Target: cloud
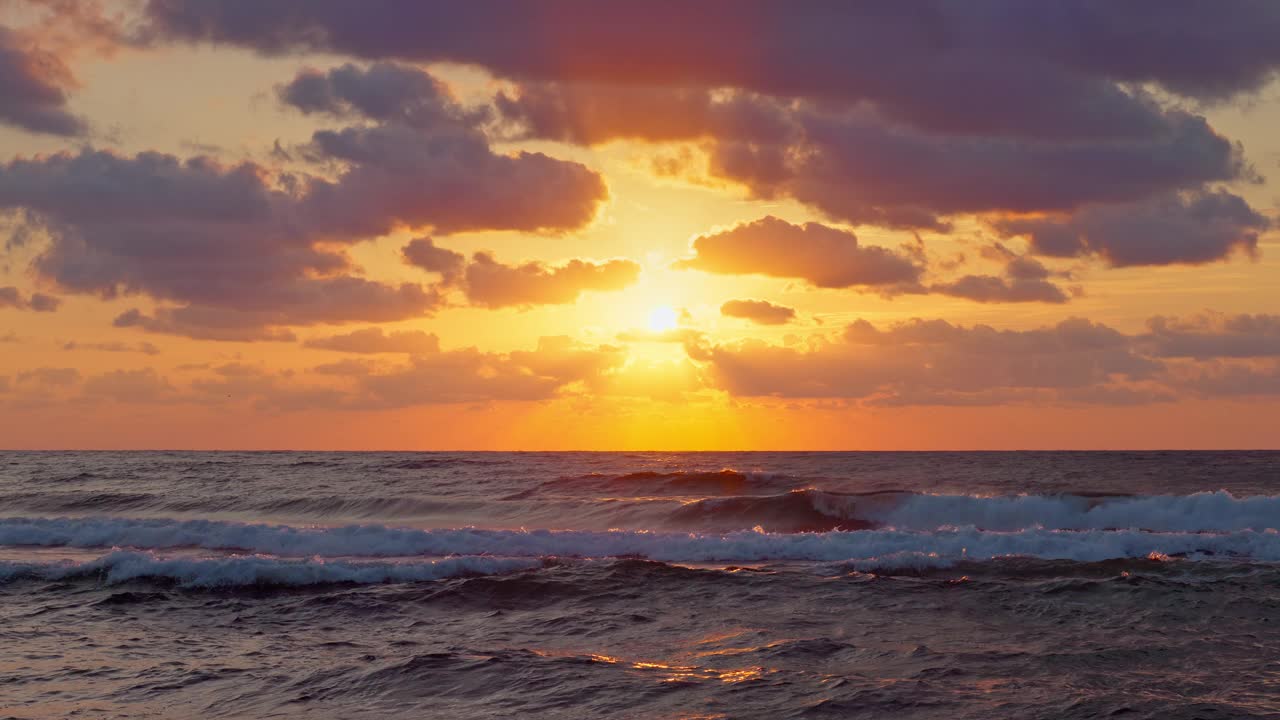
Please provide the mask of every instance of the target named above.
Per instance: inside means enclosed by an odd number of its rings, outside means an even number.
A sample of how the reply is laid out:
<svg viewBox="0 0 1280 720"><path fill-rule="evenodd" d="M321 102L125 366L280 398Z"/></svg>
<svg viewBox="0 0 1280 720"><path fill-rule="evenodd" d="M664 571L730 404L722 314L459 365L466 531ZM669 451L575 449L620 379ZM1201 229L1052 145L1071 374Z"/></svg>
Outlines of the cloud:
<svg viewBox="0 0 1280 720"><path fill-rule="evenodd" d="M723 316L744 319L763 325L778 325L785 324L794 320L796 316L795 310L789 307L778 305L762 300L731 300L726 302L721 306L720 311Z"/></svg>
<svg viewBox="0 0 1280 720"><path fill-rule="evenodd" d="M378 236L400 227L430 227L445 233L482 230L559 231L578 229L590 222L609 194L600 175L582 165L531 152L494 153L483 130L486 112L467 109L455 102L443 84L422 69L382 62L366 68L348 64L327 71L305 70L277 91L284 102L306 113L319 112L343 118L366 118L377 123L315 132L306 152L313 157L343 163L347 168L333 181L313 179L302 211L323 231L359 236Z"/></svg>
<svg viewBox="0 0 1280 720"><path fill-rule="evenodd" d="M343 119L363 118L386 123L397 123L418 127L431 127L443 124L466 126L484 117L472 117L457 104L447 86L428 73L413 67L380 61L365 68L350 63L324 71L308 67L300 72L289 82L277 87L277 95L281 102L306 114L324 114Z"/></svg>
<svg viewBox="0 0 1280 720"><path fill-rule="evenodd" d="M674 267L724 274L755 274L804 280L818 287L833 288L859 287L877 289L890 293L917 286L923 269L907 255L876 246L862 246L852 232L812 222L797 226L771 215L758 220L696 237L692 242L693 257L675 262Z"/></svg>
<svg viewBox="0 0 1280 720"><path fill-rule="evenodd" d="M1163 195L1143 202L1124 205L1098 205L1085 208L1065 218L1010 219L995 222L994 227L1005 236L1026 235L1034 251L1044 255L1062 257L1097 255L1113 266L1131 266L1204 263L1223 259L1237 251L1249 255L1256 253L1260 233L1271 227L1271 222L1253 209L1239 196L1220 190Z"/></svg>
<svg viewBox="0 0 1280 720"><path fill-rule="evenodd" d="M402 250L402 257L405 263L418 267L428 272L440 274L445 284L454 284L459 280L466 265L466 257L460 253L436 246L430 237L412 239Z"/></svg>
<svg viewBox="0 0 1280 720"><path fill-rule="evenodd" d="M59 298L38 292L33 293L28 296L24 296L19 289L13 286L0 287L0 309L8 308L41 312L55 312L62 302Z"/></svg>
<svg viewBox="0 0 1280 720"><path fill-rule="evenodd" d="M482 352L473 348L449 351L413 357L408 366L360 378L360 386L371 404L380 407L400 407L412 405L488 401L532 401L549 399L571 383L591 381L622 365L626 355L621 349L607 346L591 347L580 346L563 337L541 338L536 349L502 354Z"/></svg>
<svg viewBox="0 0 1280 720"><path fill-rule="evenodd" d="M77 384L80 380L80 372L74 368L41 367L18 372L14 380L20 385L29 385L50 388L67 387Z"/></svg>
<svg viewBox="0 0 1280 720"><path fill-rule="evenodd" d="M528 262L517 266L505 265L495 260L489 253L477 252L465 270L465 294L473 304L491 308L573 303L585 291L613 291L622 289L637 281L641 266L630 260L616 259L598 263L575 259L558 266L550 266L537 262Z"/></svg>
<svg viewBox="0 0 1280 720"><path fill-rule="evenodd" d="M493 308L564 304L574 303L584 291L616 291L631 285L639 278L640 266L632 260L616 259L600 262L576 259L554 266L532 261L517 265L507 265L500 262L489 252L476 252L469 263L462 254L436 246L430 238L417 238L402 249L402 257L406 263L441 275L444 285L461 289L471 305Z"/></svg>
<svg viewBox="0 0 1280 720"><path fill-rule="evenodd" d="M1189 396L1241 398L1280 395L1280 321L1274 316L1207 313L1186 318L1158 317L1148 320L1148 333L1127 334L1088 319L1073 318L1048 326L1026 330L1000 330L987 325L961 326L942 320L915 319L878 327L862 319L849 324L839 338L819 336L781 346L754 340L715 345L688 345L689 358L702 365L712 386L739 397L842 398L870 406L939 405L1076 404L1130 405L1172 401Z"/></svg>
<svg viewBox="0 0 1280 720"><path fill-rule="evenodd" d="M593 145L621 139L634 139L655 142L678 141L709 138L780 142L792 132L785 105L751 94L718 92L686 87L632 87L601 84L542 83L519 84L513 92L501 92L494 98L494 107L513 135L520 138L554 140L578 144Z"/></svg>
<svg viewBox="0 0 1280 720"><path fill-rule="evenodd" d="M1213 101L1260 88L1280 63L1273 40L1280 27L1280 11L1263 1L1222 13L1196 3L1132 3L1120 8L1108 3L1026 4L1013 0L972 5L930 1L889 7L834 2L798 15L790 8L767 2L684 2L661 0L640 5L557 0L514 8L498 0L407 8L396 2L363 3L358 14L340 0L287 0L270 3L211 4L197 0L152 0L146 8L152 36L170 40L230 43L272 54L323 51L369 58L477 65L505 78L628 86L735 87L768 94L871 103L888 115L914 124L973 134L996 131L1063 137L1142 133L1153 121L1142 101L1120 88L1150 83L1184 97ZM1145 32L1154 16L1159 16L1161 33ZM503 17L502 31L494 31L493 17Z"/></svg>
<svg viewBox="0 0 1280 720"><path fill-rule="evenodd" d="M735 395L819 398L834 397L858 399L876 404L996 404L1020 394L1044 399L1043 395L1152 380L1162 368L1161 364L1135 352L1129 337L1106 326L1077 318L1035 330L1000 330L984 325L965 327L938 320L914 320L879 329L862 319L848 326L842 338L799 347L774 346L755 341L709 347L703 356L715 385Z"/></svg>
<svg viewBox="0 0 1280 720"><path fill-rule="evenodd" d="M83 135L87 124L67 109L67 89L74 85L72 74L59 55L37 47L35 39L0 25L0 122L32 132L64 136Z"/></svg>
<svg viewBox="0 0 1280 720"><path fill-rule="evenodd" d="M1049 280L1052 273L1040 262L1033 258L1015 255L997 244L995 252L1003 256L1006 261L1002 276L984 275L966 275L951 281L930 285L931 292L987 303L1002 302L1029 302L1066 303L1070 297L1067 292Z"/></svg>
<svg viewBox="0 0 1280 720"><path fill-rule="evenodd" d="M175 390L153 367L135 370L117 370L87 378L82 391L85 397L108 399L123 403L155 403L174 397Z"/></svg>
<svg viewBox="0 0 1280 720"><path fill-rule="evenodd" d="M312 348L364 354L387 353L396 353L421 354L434 353L440 350L439 338L433 333L409 330L386 332L380 327L370 327L342 334L325 337L310 338L304 342L304 346Z"/></svg>
<svg viewBox="0 0 1280 720"><path fill-rule="evenodd" d="M365 321L380 322L419 317L437 310L441 301L433 289L414 284L392 285L350 275L350 262L341 250L317 245L318 238L300 228L298 198L273 184L265 168L248 163L228 167L206 158L182 159L153 152L128 157L86 149L76 154L62 153L0 164L0 207L28 209L53 240L32 263L36 273L67 291L113 297L138 294L180 305L160 312L149 320L140 314L124 316L117 324L211 339L223 336L245 339L282 335L275 326Z"/></svg>
<svg viewBox="0 0 1280 720"><path fill-rule="evenodd" d="M156 355L160 353L160 349L150 342L129 343L111 342L87 343L76 341L68 341L61 346L64 351L82 351L115 352L122 353L135 352L148 355Z"/></svg>
<svg viewBox="0 0 1280 720"><path fill-rule="evenodd" d="M621 138L704 142L713 175L745 185L756 198L794 198L842 222L947 231L956 215L1001 213L1074 212L1098 204L1140 203L1165 194L1254 177L1239 148L1185 108L1255 91L1280 67L1280 53L1270 40L1280 28L1280 12L1260 2L1233 14L1214 13L1189 2L1177 6L989 3L977 8L939 1L889 8L837 3L799 15L771 3L646 3L643 7L560 0L520 9L484 2L407 11L393 4L365 7L357 21L337 0L275 3L225 12L188 0L154 0L147 10L153 36L173 41L217 41L275 53L337 52L366 58L459 63L482 67L513 84L494 99L495 113L512 136L592 145ZM297 105L378 118L417 113L404 102L406 79L381 63L376 105L339 86L351 71L320 89L313 73L297 89ZM492 13L503 13L508 30L491 32ZM1157 14L1162 32L1145 32Z"/></svg>
<svg viewBox="0 0 1280 720"><path fill-rule="evenodd" d="M205 307L188 306L179 308L162 308L150 316L135 308L123 312L113 320L113 326L119 328L137 328L153 333L177 335L200 340L243 342L268 341L293 341L297 338L291 331L267 326L268 318L233 311L225 312Z"/></svg>
<svg viewBox="0 0 1280 720"><path fill-rule="evenodd" d="M346 64L327 73L306 71L280 90L282 96L305 111L377 121L316 132L307 148L313 156L333 163L337 175L325 177L280 173L251 162L228 166L206 157L183 158L150 151L128 157L90 148L0 163L0 211L10 210L21 231L44 230L53 241L33 262L37 274L67 291L111 298L134 293L177 305L146 320L140 315L129 324L196 337L245 339L284 335L279 327L330 323L395 321L431 314L442 300L432 287L381 283L361 277L344 248L398 229L560 231L578 228L590 221L608 194L601 177L581 164L557 160L538 153L495 154L478 124L483 120L455 103L432 76L415 68L381 64L365 69Z"/></svg>
<svg viewBox="0 0 1280 720"><path fill-rule="evenodd" d="M1199 315L1183 318L1160 316L1151 318L1147 323L1149 333L1141 338L1151 355L1162 357L1203 359L1218 358L1280 358L1280 315L1256 314L1227 315L1220 313L1204 313Z"/></svg>

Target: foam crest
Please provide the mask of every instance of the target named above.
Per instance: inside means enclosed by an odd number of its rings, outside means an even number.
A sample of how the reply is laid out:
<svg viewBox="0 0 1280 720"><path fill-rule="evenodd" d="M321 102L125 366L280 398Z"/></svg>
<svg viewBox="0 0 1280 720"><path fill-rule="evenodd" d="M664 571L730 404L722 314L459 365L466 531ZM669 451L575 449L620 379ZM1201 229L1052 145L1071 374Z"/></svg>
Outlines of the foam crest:
<svg viewBox="0 0 1280 720"><path fill-rule="evenodd" d="M460 557L421 562L357 562L312 560L286 560L258 557L191 558L162 558L139 552L114 552L95 560L82 563L0 563L0 581L30 578L45 580L96 578L107 584L117 584L134 580L161 580L175 582L184 587L200 588L263 585L294 586L342 583L368 584L429 581L449 578L509 573L539 567L540 561L523 558Z"/></svg>
<svg viewBox="0 0 1280 720"><path fill-rule="evenodd" d="M947 561L982 560L1011 556L1087 561L1152 555L1225 556L1266 561L1280 561L1280 532L1247 530L1220 533L1119 530L1057 530L1038 528L1008 532L986 531L971 527L930 532L894 529L778 534L748 531L715 534L614 531L485 530L473 529L421 530L368 525L326 529L222 522L60 518L0 520L0 544L87 547L130 547L140 549L194 548L240 551L302 557L363 557L478 555L531 558L558 556L592 558L636 557L668 562L848 561L915 553Z"/></svg>
<svg viewBox="0 0 1280 720"><path fill-rule="evenodd" d="M1280 496L1236 497L1224 491L1178 496L1092 497L1075 495L982 497L965 495L904 495L895 504L864 507L855 511L864 519L896 528L929 530L949 526L957 527L972 526L992 530L1013 530L1037 527L1056 529L1095 529L1130 528L1166 532L1226 532L1230 531L1280 529Z"/></svg>

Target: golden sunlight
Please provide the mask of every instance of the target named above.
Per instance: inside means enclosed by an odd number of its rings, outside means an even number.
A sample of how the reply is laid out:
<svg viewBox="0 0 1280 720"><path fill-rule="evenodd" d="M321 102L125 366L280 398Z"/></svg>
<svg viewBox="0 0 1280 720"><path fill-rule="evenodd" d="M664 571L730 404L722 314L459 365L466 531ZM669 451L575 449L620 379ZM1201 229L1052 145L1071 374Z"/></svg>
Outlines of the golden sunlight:
<svg viewBox="0 0 1280 720"><path fill-rule="evenodd" d="M648 321L649 329L655 332L664 332L676 329L678 322L678 312L669 306L660 306L653 309L650 313Z"/></svg>

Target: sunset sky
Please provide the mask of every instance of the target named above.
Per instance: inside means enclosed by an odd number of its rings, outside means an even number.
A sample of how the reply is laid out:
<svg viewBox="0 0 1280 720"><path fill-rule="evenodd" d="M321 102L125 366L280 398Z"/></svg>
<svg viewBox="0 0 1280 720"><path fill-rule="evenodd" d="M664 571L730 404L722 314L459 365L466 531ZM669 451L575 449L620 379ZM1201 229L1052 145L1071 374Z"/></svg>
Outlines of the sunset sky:
<svg viewBox="0 0 1280 720"><path fill-rule="evenodd" d="M313 0L0 1L0 448L585 449L1280 448L1280 2L961 2L852 3Z"/></svg>

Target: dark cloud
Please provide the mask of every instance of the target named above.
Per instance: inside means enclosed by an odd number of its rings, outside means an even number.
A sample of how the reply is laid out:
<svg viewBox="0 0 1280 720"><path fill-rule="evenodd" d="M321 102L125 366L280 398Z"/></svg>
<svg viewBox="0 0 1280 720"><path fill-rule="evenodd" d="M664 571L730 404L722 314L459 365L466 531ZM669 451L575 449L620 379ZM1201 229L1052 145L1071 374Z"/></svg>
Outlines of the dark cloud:
<svg viewBox="0 0 1280 720"><path fill-rule="evenodd" d="M268 318L254 314L220 310L202 306L188 306L179 308L162 308L150 316L135 308L123 312L113 320L113 326L119 328L137 328L153 333L177 335L200 340L244 342L267 341L293 341L297 338L290 330L265 326Z"/></svg>
<svg viewBox="0 0 1280 720"><path fill-rule="evenodd" d="M620 139L635 139L657 142L703 138L736 139L780 143L792 132L785 104L765 98L738 93L715 93L699 88L632 87L598 84L525 83L512 93L500 92L493 101L497 112L516 137L555 140L578 144L593 145Z"/></svg>
<svg viewBox="0 0 1280 720"><path fill-rule="evenodd" d="M86 124L67 109L67 89L75 84L71 72L59 56L37 46L34 39L0 25L0 122L33 132L67 136L82 135L86 130Z"/></svg>
<svg viewBox="0 0 1280 720"><path fill-rule="evenodd" d="M431 238L424 237L411 240L402 250L402 257L405 262L429 272L440 274L446 284L455 284L459 280L466 265L466 259L463 254L436 246Z"/></svg>
<svg viewBox="0 0 1280 720"><path fill-rule="evenodd" d="M674 267L726 274L755 274L804 280L816 286L830 288L861 287L890 292L917 287L923 269L908 255L875 246L862 246L852 232L815 223L794 225L771 215L758 220L697 237L692 241L693 257L678 261Z"/></svg>
<svg viewBox="0 0 1280 720"><path fill-rule="evenodd" d="M386 332L380 327L370 327L348 333L324 337L310 338L303 343L306 347L361 354L392 353L424 354L438 352L440 348L439 339L434 333L410 330Z"/></svg>
<svg viewBox="0 0 1280 720"><path fill-rule="evenodd" d="M338 0L211 4L190 0L151 0L146 13L153 39L233 43L272 54L327 51L367 58L469 63L513 82L493 100L497 125L512 136L592 145L622 138L699 143L712 177L744 185L754 198L794 198L842 222L947 231L956 215L1005 213L1080 213L1113 227L1168 195L1256 177L1239 148L1186 108L1258 90L1280 67L1280 10L1266 2L1245 2L1222 14L1197 3L1021 3L1010 0L975 5L938 0L887 7L833 2L801 12L765 1L609 3L557 0L516 8L493 0L406 8L392 0L371 1L355 12ZM366 70L345 66L326 75L309 71L281 93L303 110L413 125L418 117L463 117L441 89L401 68L381 62ZM1090 242L1091 250L1121 265L1202 261L1221 258L1222 222L1245 223L1237 245L1258 229L1243 206L1183 213L1188 224L1161 246L1123 251L1136 240ZM965 295L1049 298L1051 287L975 277L959 288ZM319 153L343 157L337 146L404 146L390 138L318 137ZM456 150L485 174L483 152ZM387 191L373 182L374 199Z"/></svg>
<svg viewBox="0 0 1280 720"><path fill-rule="evenodd" d="M62 302L59 298L38 292L25 296L19 289L13 286L0 287L0 309L8 308L41 312L55 312Z"/></svg>
<svg viewBox="0 0 1280 720"><path fill-rule="evenodd" d="M459 106L446 86L431 75L417 68L384 62L364 68L349 63L326 71L305 68L291 81L278 87L277 94L281 102L308 114L318 113L346 119L365 118L382 122L429 128L441 125L467 126L484 117L473 117Z"/></svg>
<svg viewBox="0 0 1280 720"><path fill-rule="evenodd" d="M535 153L495 154L479 126L484 119L458 106L439 82L420 69L380 63L366 70L349 64L325 73L306 71L280 90L281 96L304 111L376 121L314 133L308 153L332 162L337 174L325 178L274 173L252 162L231 166L203 157L186 159L149 151L130 157L92 149L14 160L0 166L0 209L16 217L19 231L45 230L53 243L34 259L35 272L67 291L110 297L135 293L178 305L150 316L130 315L120 323L205 338L247 339L288 336L281 326L402 320L429 314L443 303L436 289L415 284L393 285L362 278L344 248L398 229L560 231L578 228L591 220L608 193L600 176L582 165Z"/></svg>
<svg viewBox="0 0 1280 720"><path fill-rule="evenodd" d="M1068 293L1050 280L1052 272L1036 259L1012 254L1001 246L996 246L996 252L1005 258L1005 267L1002 276L986 275L966 275L951 281L931 285L929 291L984 303L1007 302L1029 302L1066 303L1070 297Z"/></svg>
<svg viewBox="0 0 1280 720"><path fill-rule="evenodd" d="M1271 222L1253 209L1240 197L1225 191L1199 191L1159 196L1142 202L1122 205L1098 205L1087 207L1064 219L1046 218L1001 220L995 223L995 228L1006 236L1026 235L1034 251L1045 255L1062 257L1096 255L1114 266L1164 265L1173 263L1196 264L1220 260L1237 251L1252 255L1256 253L1260 233L1271 227Z"/></svg>
<svg viewBox="0 0 1280 720"><path fill-rule="evenodd" d="M347 64L328 71L305 70L278 91L282 101L306 113L323 113L342 118L365 118L378 123L315 132L307 151L310 156L345 163L346 169L335 181L313 180L303 211L322 231L361 236L381 235L399 227L431 227L440 232L486 230L558 231L578 228L588 223L608 194L601 177L581 164L553 159L540 153L521 152L511 155L494 153L482 128L488 114L459 106L442 83L419 68L380 62L367 68Z"/></svg>
<svg viewBox="0 0 1280 720"><path fill-rule="evenodd" d="M774 304L770 302L761 300L730 300L721 305L720 311L723 316L744 319L763 325L781 325L793 321L796 317L796 311L792 308Z"/></svg>
<svg viewBox="0 0 1280 720"><path fill-rule="evenodd" d="M887 115L920 126L970 134L995 133L1063 137L1136 135L1160 122L1144 99L1121 88L1148 82L1186 97L1213 100L1260 88L1280 64L1274 38L1280 30L1280 11L1266 1L1239 3L1228 14L1195 2L1135 2L1118 9L1113 3L930 2L902 4L831 3L801 11L766 1L713 0L691 4L674 0L603 4L580 0L558 0L515 7L499 0L408 6L394 0L372 0L355 9L341 0L308 0L205 2L198 0L151 0L146 11L156 38L232 43L270 53L326 51L362 57L469 63L513 79L641 86L736 87L769 94L872 103ZM1149 31L1154 17L1159 19L1159 32Z"/></svg>
<svg viewBox="0 0 1280 720"><path fill-rule="evenodd" d="M513 155L495 154L480 131L448 132L427 136L422 129L399 125L380 125L319 131L313 135L312 150L317 156L345 163L348 168L335 181L313 180L300 209L318 231L361 237L382 235L398 228L430 227L441 233L488 230L511 230L533 232L573 230L588 225L609 194L601 176L579 163L558 160L537 152L520 152Z"/></svg>
<svg viewBox="0 0 1280 720"><path fill-rule="evenodd" d="M1255 358L1280 357L1280 315L1256 314L1229 315L1218 313L1205 313L1200 315L1184 318L1157 316L1147 322L1149 333L1142 338L1153 356L1202 359L1219 358Z"/></svg>

